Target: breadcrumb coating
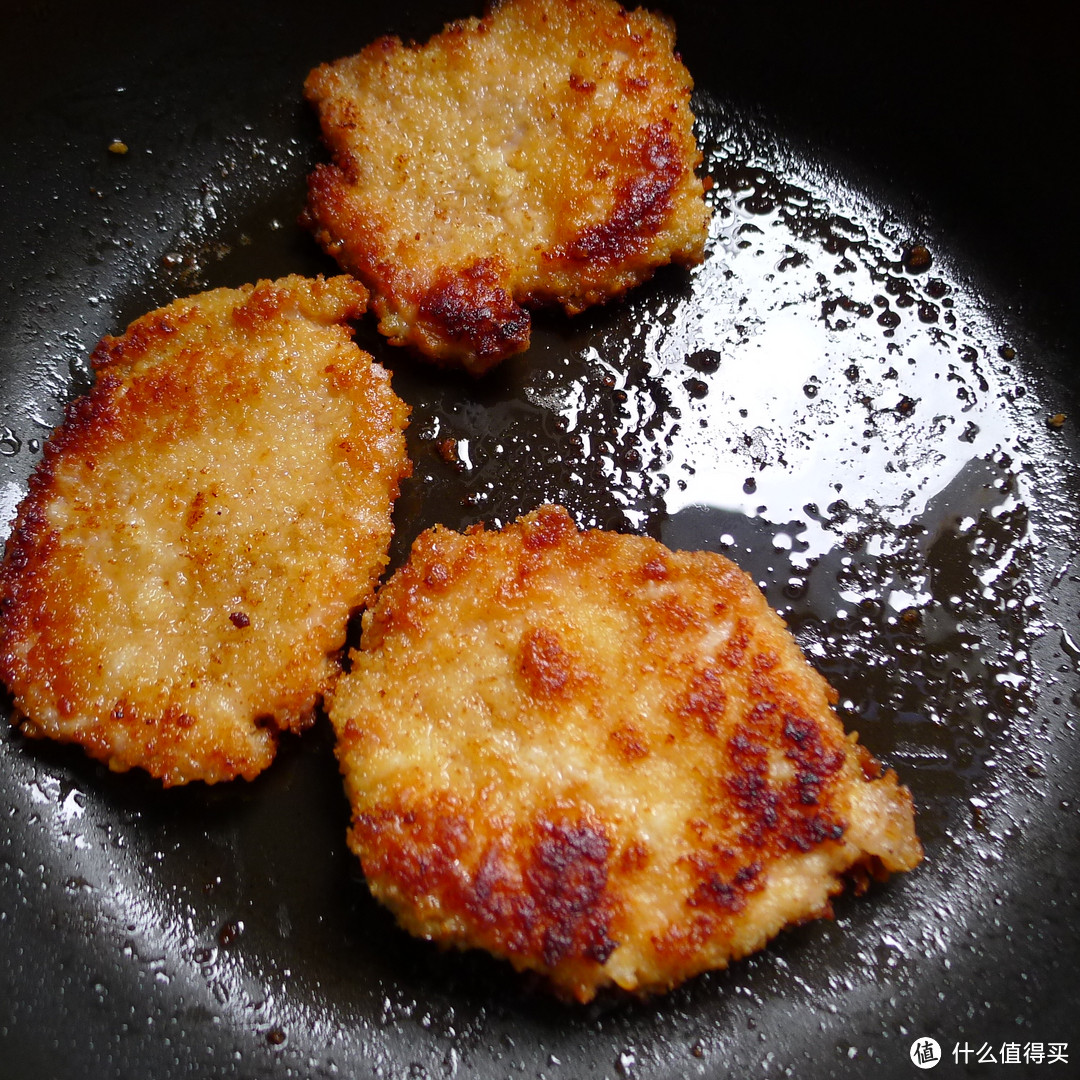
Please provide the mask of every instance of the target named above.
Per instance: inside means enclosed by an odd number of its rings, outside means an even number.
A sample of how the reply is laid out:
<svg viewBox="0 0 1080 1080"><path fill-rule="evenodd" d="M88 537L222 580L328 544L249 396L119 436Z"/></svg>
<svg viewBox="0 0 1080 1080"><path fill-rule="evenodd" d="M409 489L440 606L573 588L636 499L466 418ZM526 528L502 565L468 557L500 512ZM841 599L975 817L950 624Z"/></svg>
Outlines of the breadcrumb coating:
<svg viewBox="0 0 1080 1080"><path fill-rule="evenodd" d="M337 674L349 615L368 600L387 561L393 503L410 466L403 441L408 409L392 392L388 374L352 343L348 323L365 313L367 290L343 275L329 280L294 277L184 298L136 320L121 337L105 337L91 357L97 378L90 392L72 403L31 480L0 565L0 670L26 733L78 744L117 771L139 766L168 785L255 776L273 760L278 730L302 730Z"/></svg>
<svg viewBox="0 0 1080 1080"><path fill-rule="evenodd" d="M831 706L834 696L750 578L721 554L674 552L652 539L577 528L564 508L545 506L499 532L476 527L461 535L439 526L423 534L364 616L362 644L332 695L330 711L352 814L348 843L361 860L371 890L411 933L455 947L481 947L523 969L541 973L559 994L584 1002L606 986L653 993L758 950L784 927L830 913L830 899L852 877L856 885L916 866L921 857L909 792L844 730Z"/></svg>

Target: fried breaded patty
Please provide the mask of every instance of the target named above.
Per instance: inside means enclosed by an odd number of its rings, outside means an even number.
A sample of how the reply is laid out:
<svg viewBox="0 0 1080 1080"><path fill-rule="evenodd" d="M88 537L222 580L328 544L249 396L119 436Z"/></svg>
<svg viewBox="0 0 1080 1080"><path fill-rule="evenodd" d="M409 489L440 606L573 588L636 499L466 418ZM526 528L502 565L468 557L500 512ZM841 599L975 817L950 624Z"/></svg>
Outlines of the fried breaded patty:
<svg viewBox="0 0 1080 1080"><path fill-rule="evenodd" d="M675 53L672 23L640 9L629 13L612 0L504 0L483 17L454 22L424 45L407 45L394 36L381 38L356 55L318 67L307 77L306 96L316 105L333 163L318 166L310 177L306 219L324 248L369 286L381 331L393 343L410 346L437 362L481 372L530 344L530 307L557 304L572 314L627 291L666 263L696 264L703 256L708 221L690 104L692 80Z"/></svg>
<svg viewBox="0 0 1080 1080"><path fill-rule="evenodd" d="M607 984L638 991L657 991L757 950L786 925L826 914L844 879L910 869L921 859L910 794L843 729L830 704L833 695L750 579L723 555L671 551L651 539L577 529L564 509L548 505L499 532L475 528L463 535L438 527L424 534L365 614L361 647L332 695L331 714L353 816L348 837L374 893L412 933L450 945L481 948L545 975L561 994L585 1001Z"/></svg>
<svg viewBox="0 0 1080 1080"><path fill-rule="evenodd" d="M387 561L393 502L410 467L403 437L408 408L392 393L388 373L352 343L347 322L365 312L366 289L343 275L329 280L291 277L234 290L220 289L175 302L134 321L121 337L105 337L91 357L97 376L89 394L73 402L48 445L17 516L0 571L0 670L27 733L76 743L117 771L139 766L168 785L254 776L271 763L279 730L304 728L337 672L349 614L369 598Z"/></svg>

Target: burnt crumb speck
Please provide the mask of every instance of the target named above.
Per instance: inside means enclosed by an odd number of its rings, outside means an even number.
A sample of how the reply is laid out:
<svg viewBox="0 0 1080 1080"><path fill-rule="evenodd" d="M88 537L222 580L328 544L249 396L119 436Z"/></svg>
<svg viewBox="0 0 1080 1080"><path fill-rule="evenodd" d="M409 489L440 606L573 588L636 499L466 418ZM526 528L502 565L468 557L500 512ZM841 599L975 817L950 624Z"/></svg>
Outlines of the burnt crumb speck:
<svg viewBox="0 0 1080 1080"><path fill-rule="evenodd" d="M464 471L466 467L458 452L458 441L455 437L449 436L438 442L436 449L439 457L444 463L450 465L458 471Z"/></svg>
<svg viewBox="0 0 1080 1080"><path fill-rule="evenodd" d="M907 272L916 273L928 270L932 263L932 256L928 249L922 244L915 244L905 249L902 261Z"/></svg>
<svg viewBox="0 0 1080 1080"><path fill-rule="evenodd" d="M249 616L245 613L241 611L231 612L229 618L230 622L237 628L242 629L249 627L251 621Z"/></svg>

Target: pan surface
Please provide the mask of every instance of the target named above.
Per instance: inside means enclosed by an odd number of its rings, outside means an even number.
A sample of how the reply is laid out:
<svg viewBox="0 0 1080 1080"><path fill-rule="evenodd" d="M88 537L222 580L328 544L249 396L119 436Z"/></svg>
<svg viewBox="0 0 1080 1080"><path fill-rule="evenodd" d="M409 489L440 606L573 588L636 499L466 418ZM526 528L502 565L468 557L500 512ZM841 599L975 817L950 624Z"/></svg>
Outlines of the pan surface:
<svg viewBox="0 0 1080 1080"><path fill-rule="evenodd" d="M0 733L0 1077L483 1077L911 1077L913 1044L929 1036L942 1048L936 1075L1063 1077L1080 1062L1076 871L1080 854L1080 588L1077 335L1076 216L1065 168L1075 138L1054 113L1068 103L1067 35L1051 7L991 25L928 5L886 10L753 5L753 11L670 3L695 94L714 219L707 260L695 272L667 271L624 301L575 319L539 318L532 348L479 383L419 368L363 324L356 339L392 370L395 387L414 409L408 437L416 469L396 508L395 563L425 526L505 522L545 501L562 501L582 524L652 534L672 546L725 551L754 576L838 693L844 723L913 790L927 860L915 871L836 904L835 917L786 932L762 953L655 1000L566 1007L483 955L446 953L405 936L371 899L345 842L347 811L326 722L282 744L276 764L255 782L164 791L140 775L113 776L75 750L30 742L7 724ZM0 231L0 536L67 401L89 386L88 354L99 338L180 294L287 274L335 271L297 224L307 171L323 154L299 89L307 70L388 32L421 39L468 10L447 2L160 4L16 3L5 17Z"/></svg>

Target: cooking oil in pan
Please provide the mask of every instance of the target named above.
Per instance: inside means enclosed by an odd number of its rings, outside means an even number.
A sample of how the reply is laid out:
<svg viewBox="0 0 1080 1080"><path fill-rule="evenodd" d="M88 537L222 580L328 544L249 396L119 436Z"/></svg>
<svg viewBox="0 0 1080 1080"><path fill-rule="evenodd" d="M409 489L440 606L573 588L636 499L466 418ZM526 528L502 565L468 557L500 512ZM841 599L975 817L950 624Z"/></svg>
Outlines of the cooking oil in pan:
<svg viewBox="0 0 1080 1080"><path fill-rule="evenodd" d="M1064 715L1077 704L1054 684L1056 666L1076 672L1079 636L1068 621L1077 568L1055 557L1078 486L1061 462L1062 428L1045 422L1060 409L1027 383L1026 356L935 236L792 150L762 127L700 96L697 107L713 221L706 262L691 272L671 268L624 300L574 319L538 315L533 348L478 382L420 367L361 325L357 339L394 370L394 386L414 408L409 438L416 469L396 508L395 562L424 526L506 522L544 501L564 502L581 524L651 533L673 546L724 551L748 570L788 620L805 651L837 689L844 722L913 789L928 862L884 897L838 909L838 922L810 927L788 952L782 939L763 954L679 990L659 1006L574 1016L507 994L503 976L474 958L434 957L373 913L344 844L332 756L289 745L256 796L215 792L191 819L177 799L117 816L103 788L136 781L96 776L70 800L55 781L27 799L52 811L56 845L81 845L86 883L110 896L98 925L135 942L131 954L237 1030L259 1030L263 1054L299 1054L306 1044L379 1065L403 1045L433 1075L537 1021L549 1040L533 1066L571 1055L598 1028L627 1047L589 1074L645 1074L667 1052L692 1074L712 1075L717 1061L758 1067L752 1024L777 1032L808 1024L835 1031L853 993L880 993L885 1016L891 995L930 980L943 1001L963 998L961 946L1020 875L1031 792L1069 804L1055 789L1054 760L1069 723L1048 724L1039 695ZM147 282L108 329L177 293L286 272L334 272L288 223L302 192L304 162L295 147L281 151L290 177L209 182L159 252L157 233L123 250L156 252ZM260 851L259 875L319 882L290 896L293 913L259 910L243 860ZM0 455L26 458L31 427L0 429ZM208 836L221 873L214 888L195 889ZM323 842L337 853L329 865L312 854Z"/></svg>

